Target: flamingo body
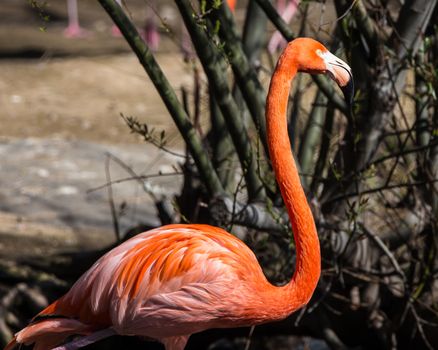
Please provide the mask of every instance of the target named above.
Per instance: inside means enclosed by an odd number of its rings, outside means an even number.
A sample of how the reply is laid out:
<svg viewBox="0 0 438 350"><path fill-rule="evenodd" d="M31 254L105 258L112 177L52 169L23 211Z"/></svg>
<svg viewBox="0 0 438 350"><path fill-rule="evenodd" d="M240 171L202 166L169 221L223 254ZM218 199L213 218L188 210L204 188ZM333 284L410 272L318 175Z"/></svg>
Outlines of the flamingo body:
<svg viewBox="0 0 438 350"><path fill-rule="evenodd" d="M208 328L220 326L218 321L230 320L230 327L234 323L261 322L265 319L266 299L270 297L268 283L253 253L244 243L234 236L219 228L207 225L169 225L137 235L114 249L97 261L75 284L68 293L48 310L52 313L73 317L77 317L87 323L112 327L120 334L132 335L139 334L159 339L171 336L190 334ZM250 292L251 297L241 301L239 296L246 295ZM264 304L259 313L255 311ZM223 296L237 296L224 298Z"/></svg>
<svg viewBox="0 0 438 350"><path fill-rule="evenodd" d="M48 331L52 333L53 346L70 334L89 334L100 329L111 328L120 335L139 335L158 340L166 344L186 342L188 335L211 328L244 326L262 323L271 320L284 318L299 306L278 295L276 288L267 281L253 253L241 240L219 228L207 225L168 225L137 235L109 252L97 261L73 286L68 293L40 313L35 321L51 315L61 315L69 318L53 319L35 323L33 328L23 330L17 334L17 341L25 343L38 342L40 337L47 338ZM34 332L39 325L41 330Z"/></svg>
<svg viewBox="0 0 438 350"><path fill-rule="evenodd" d="M319 43L309 38L299 38L289 43L279 60L271 82L266 107L268 144L273 168L291 221L296 249L296 266L294 274L290 282L280 287L274 286L267 281L252 251L239 239L219 228L207 225L168 225L137 235L109 252L97 261L73 286L68 293L37 315L29 326L17 333L5 350L12 350L18 343L35 344L34 350L52 349L57 346L56 350L75 349L114 334L145 336L162 342L168 350L182 350L191 334L210 328L234 327L260 324L265 322L283 319L309 301L316 287L320 273L320 248L314 220L299 178L288 139L286 112L291 80L298 71L313 73L327 73L341 86L348 97L352 87L350 68ZM71 335L79 335L83 337L64 346L59 346Z"/></svg>

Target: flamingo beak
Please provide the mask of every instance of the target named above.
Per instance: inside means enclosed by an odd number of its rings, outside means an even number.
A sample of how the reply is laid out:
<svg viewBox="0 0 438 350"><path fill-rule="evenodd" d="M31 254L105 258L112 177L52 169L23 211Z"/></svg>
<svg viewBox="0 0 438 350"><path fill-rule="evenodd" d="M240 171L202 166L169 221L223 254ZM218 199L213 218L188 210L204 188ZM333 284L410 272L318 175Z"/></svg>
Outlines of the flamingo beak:
<svg viewBox="0 0 438 350"><path fill-rule="evenodd" d="M354 90L354 83L352 74L351 69L348 64L343 61L331 53L327 51L321 54L321 55L326 65L326 71L329 76L336 82L342 91L344 95L345 100L350 108L353 104Z"/></svg>

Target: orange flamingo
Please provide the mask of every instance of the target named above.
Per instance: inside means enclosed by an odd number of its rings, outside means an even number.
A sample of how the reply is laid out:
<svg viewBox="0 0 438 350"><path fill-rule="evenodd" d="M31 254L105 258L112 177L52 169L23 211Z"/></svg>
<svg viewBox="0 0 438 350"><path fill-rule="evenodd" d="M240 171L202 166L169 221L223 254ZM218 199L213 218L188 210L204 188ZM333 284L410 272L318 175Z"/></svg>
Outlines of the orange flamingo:
<svg viewBox="0 0 438 350"><path fill-rule="evenodd" d="M296 269L290 283L280 287L270 284L265 277L252 251L239 239L219 228L207 225L181 224L164 226L135 236L109 252L97 261L73 286L67 294L49 306L34 318L29 326L17 333L6 349L11 350L18 344L35 344L34 349L76 349L114 334L145 336L162 342L167 350L180 350L184 348L190 335L207 329L255 325L284 318L307 303L314 292L320 275L320 247L313 217L305 196L291 151L287 130L286 112L291 80L298 71L313 73L328 73L344 91L347 98L352 88L352 78L349 66L332 54L320 42L307 38L299 38L288 44L279 60L271 81L267 102L266 110L270 155L276 176L292 225L296 249ZM68 337L74 335L82 336L65 345L58 346Z"/></svg>

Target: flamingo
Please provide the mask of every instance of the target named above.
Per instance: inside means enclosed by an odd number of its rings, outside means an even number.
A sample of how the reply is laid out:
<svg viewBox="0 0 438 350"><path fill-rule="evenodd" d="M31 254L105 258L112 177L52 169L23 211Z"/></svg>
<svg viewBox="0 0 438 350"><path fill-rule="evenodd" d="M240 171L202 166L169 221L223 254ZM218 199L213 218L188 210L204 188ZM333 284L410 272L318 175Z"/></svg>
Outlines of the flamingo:
<svg viewBox="0 0 438 350"><path fill-rule="evenodd" d="M152 52L156 52L158 49L160 41L160 35L158 31L158 26L156 16L154 12L157 7L156 0L150 1L147 10L146 18L143 31L142 32L142 36Z"/></svg>
<svg viewBox="0 0 438 350"><path fill-rule="evenodd" d="M146 17L145 23L143 29L140 30L141 35L152 52L156 52L158 49L160 41L160 35L158 31L158 27L155 16L156 17L155 13L153 13L153 9L156 9L157 7L156 1L149 2ZM119 29L114 23L111 28L111 33L113 37L121 37L122 35ZM122 0L115 0L121 8L122 6Z"/></svg>
<svg viewBox="0 0 438 350"><path fill-rule="evenodd" d="M286 0L278 0L277 5L277 9L281 16L283 20L287 23L289 23L297 12L300 0L290 0L286 5ZM276 52L281 50L288 43L283 37L279 31L275 31L268 43L268 51L272 54Z"/></svg>
<svg viewBox="0 0 438 350"><path fill-rule="evenodd" d="M291 150L287 130L286 112L291 81L297 72L326 73L338 83L349 103L353 87L350 66L329 52L321 43L309 38L298 38L288 44L280 57L271 80L266 107L267 129L270 155L278 184L292 225L296 249L296 269L290 282L283 286L274 286L267 281L252 251L240 240L221 228L198 224L176 224L164 226L140 234L126 241L103 256L76 282L68 292L37 315L26 328L17 333L5 349L10 350L21 344L35 344L34 349L75 349L114 334L145 336L163 343L167 350L183 350L190 335L211 328L223 328L256 325L284 318L308 303L316 287L320 274L321 262L319 241L313 217L303 190ZM66 345L60 345L71 335L80 336Z"/></svg>
<svg viewBox="0 0 438 350"><path fill-rule="evenodd" d="M79 18L78 11L77 0L67 0L68 25L64 32L64 36L70 38L79 38L88 36L88 31L82 28L79 23Z"/></svg>

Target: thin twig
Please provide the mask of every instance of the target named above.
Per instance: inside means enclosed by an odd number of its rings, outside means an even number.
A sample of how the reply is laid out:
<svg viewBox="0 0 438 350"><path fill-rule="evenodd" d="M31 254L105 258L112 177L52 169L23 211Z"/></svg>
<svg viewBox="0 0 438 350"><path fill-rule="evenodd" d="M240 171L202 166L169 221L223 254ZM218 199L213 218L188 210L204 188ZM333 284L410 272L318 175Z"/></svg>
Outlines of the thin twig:
<svg viewBox="0 0 438 350"><path fill-rule="evenodd" d="M438 179L433 179L435 180L425 181L420 181L400 184L388 185L384 185L379 187L361 191L360 195L361 194L369 194L377 192L389 190L399 188L411 187L422 186L426 184L438 183ZM358 196L360 194L357 192L353 192L349 193L328 199L326 203L331 203L346 199L347 198Z"/></svg>
<svg viewBox="0 0 438 350"><path fill-rule="evenodd" d="M120 115L130 129L132 133L135 133L143 137L145 141L150 143L154 146L163 151L171 155L185 159L188 155L178 153L167 148L165 144L166 140L164 139L166 131L162 130L158 139L154 134L154 129L148 131L147 124L143 124L139 122L136 118L130 116L126 117L122 114Z"/></svg>
<svg viewBox="0 0 438 350"><path fill-rule="evenodd" d="M320 27L325 26L330 24L339 22L341 20L348 15L348 14L352 9L358 0L354 0L351 4L346 10L343 14L334 20L326 22L322 24L320 24Z"/></svg>
<svg viewBox="0 0 438 350"><path fill-rule="evenodd" d="M203 183L206 187L210 196L218 195L225 192L212 164L206 153L201 140L180 103L172 87L158 64L149 48L139 34L133 23L127 17L115 0L99 0L99 2L119 28L122 33L156 88L160 95L190 151L198 170Z"/></svg>
<svg viewBox="0 0 438 350"><path fill-rule="evenodd" d="M251 326L248 336L246 341L244 350L249 350L251 342L252 336L254 332L255 328L255 326Z"/></svg>
<svg viewBox="0 0 438 350"><path fill-rule="evenodd" d="M244 205L243 207L239 213L236 213L237 197L244 184L244 176L242 175L237 185L233 195L233 204L231 216L231 221L230 219L228 230L229 232L232 231L233 225L234 225L234 221L237 216L237 215L241 214L242 211L246 209Z"/></svg>
<svg viewBox="0 0 438 350"><path fill-rule="evenodd" d="M89 194L93 192L97 191L112 185L134 180L137 181L141 182L143 185L143 181L152 178L158 177L173 176L180 175L184 175L184 172L178 172L164 173L158 172L160 173L145 175L138 175L111 181L104 184L87 190L86 193Z"/></svg>
<svg viewBox="0 0 438 350"><path fill-rule="evenodd" d="M430 343L426 336L424 332L423 325L422 326L423 321L419 316L417 312L412 304L410 304L409 308L416 321L417 328L426 346L429 350L433 350L434 348Z"/></svg>
<svg viewBox="0 0 438 350"><path fill-rule="evenodd" d="M116 238L116 242L120 242L121 238L120 233L120 229L117 214L116 208L115 207L112 187L111 185L107 187L108 199L111 212L112 219L114 231ZM111 182L111 176L109 167L111 158L110 157L109 152L106 156L105 163L105 170L106 178L107 182Z"/></svg>
<svg viewBox="0 0 438 350"><path fill-rule="evenodd" d="M132 178L136 179L142 187L146 193L147 193L151 196L155 203L159 200L158 199L153 191L149 189L145 186L145 182L142 180L140 180L140 176L130 167L119 158L114 155L107 153L107 156L117 163L120 166L132 176Z"/></svg>
<svg viewBox="0 0 438 350"><path fill-rule="evenodd" d="M398 263L394 256L389 249L385 244L380 238L380 237L374 234L370 231L364 226L360 225L362 230L379 248L383 251L390 261L392 265L397 272L403 280L406 283L407 279L405 274Z"/></svg>
<svg viewBox="0 0 438 350"><path fill-rule="evenodd" d="M412 153L415 153L423 151L434 147L438 145L438 141L434 142L431 142L427 145L409 148L410 149L404 149L397 153L392 153L386 156L382 156L382 157L377 159L370 163L363 169L360 171L362 172L368 169L372 166L386 161L387 160L400 157L400 156Z"/></svg>

